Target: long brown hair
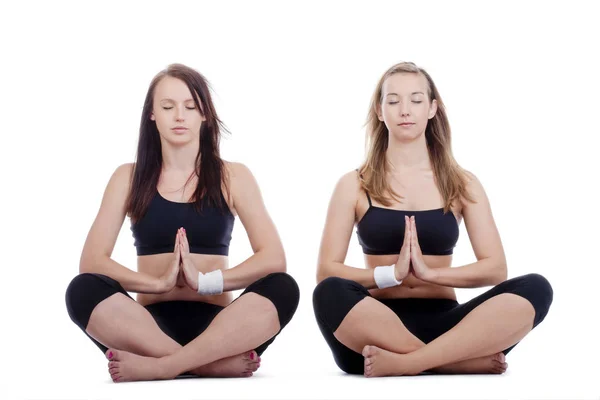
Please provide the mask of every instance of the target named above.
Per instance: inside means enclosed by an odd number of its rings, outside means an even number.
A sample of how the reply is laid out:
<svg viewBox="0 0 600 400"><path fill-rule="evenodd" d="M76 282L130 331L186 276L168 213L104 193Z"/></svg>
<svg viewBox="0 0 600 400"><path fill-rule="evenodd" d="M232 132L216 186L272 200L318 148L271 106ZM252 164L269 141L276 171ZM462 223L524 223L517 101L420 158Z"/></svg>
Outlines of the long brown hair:
<svg viewBox="0 0 600 400"><path fill-rule="evenodd" d="M433 100L437 100L437 111L434 117L428 121L425 132L427 147L431 162L436 184L444 200L444 213L449 211L453 201L462 196L473 202L466 190L466 173L458 164L453 156L451 148L451 131L445 108L439 93L430 75L424 69L417 67L413 62L403 62L393 66L385 72L379 81L372 97L366 125L366 159L359 169L361 186L373 199L386 206L391 206L393 198L399 200L403 197L392 189L386 179L388 168L386 160L386 151L388 146L389 132L384 122L379 120L378 111L382 105L383 85L386 79L397 73L407 73L422 74L428 82L428 96L430 104Z"/></svg>
<svg viewBox="0 0 600 400"><path fill-rule="evenodd" d="M162 167L162 157L160 136L155 122L150 118L153 107L154 92L157 85L164 77L168 76L182 80L190 90L194 102L197 108L206 119L201 123L199 146L195 164L195 173L198 178L198 182L192 200L196 209L201 212L204 196L209 204L217 207L223 211L227 210L227 204L222 197L222 185L229 194L228 184L224 170L224 163L220 156L219 147L221 132L226 130L215 110L209 89L209 84L203 75L191 68L181 64L171 64L153 78L148 89L142 112L136 158L126 207L126 211L132 222L138 221L145 213L156 191Z"/></svg>

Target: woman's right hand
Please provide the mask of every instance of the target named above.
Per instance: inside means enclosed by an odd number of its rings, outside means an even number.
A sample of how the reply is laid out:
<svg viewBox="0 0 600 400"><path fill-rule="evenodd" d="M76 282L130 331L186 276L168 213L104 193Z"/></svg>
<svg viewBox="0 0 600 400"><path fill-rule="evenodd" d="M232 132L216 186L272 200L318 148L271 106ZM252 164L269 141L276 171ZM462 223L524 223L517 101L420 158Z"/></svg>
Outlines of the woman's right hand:
<svg viewBox="0 0 600 400"><path fill-rule="evenodd" d="M408 275L410 270L410 262L411 258L410 247L410 240L411 236L410 232L411 226L408 216L405 216L405 233L399 257L395 265L395 276L398 281L405 279Z"/></svg>
<svg viewBox="0 0 600 400"><path fill-rule="evenodd" d="M180 253L180 245L179 235L176 235L176 238L173 255L173 259L168 268L163 275L159 278L158 283L157 293L164 293L168 292L174 288L178 280L180 269L181 258Z"/></svg>

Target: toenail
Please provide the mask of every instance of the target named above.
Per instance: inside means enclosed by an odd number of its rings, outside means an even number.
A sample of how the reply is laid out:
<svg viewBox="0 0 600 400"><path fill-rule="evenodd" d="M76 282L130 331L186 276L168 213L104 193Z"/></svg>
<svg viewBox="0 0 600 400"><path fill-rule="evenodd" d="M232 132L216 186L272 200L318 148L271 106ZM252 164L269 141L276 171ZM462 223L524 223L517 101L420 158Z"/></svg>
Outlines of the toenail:
<svg viewBox="0 0 600 400"><path fill-rule="evenodd" d="M250 353L250 359L252 359L253 361L254 357L254 353L252 353L254 352Z"/></svg>
<svg viewBox="0 0 600 400"><path fill-rule="evenodd" d="M111 358L113 357L113 353L111 352L109 352L109 356L108 354L109 358Z"/></svg>

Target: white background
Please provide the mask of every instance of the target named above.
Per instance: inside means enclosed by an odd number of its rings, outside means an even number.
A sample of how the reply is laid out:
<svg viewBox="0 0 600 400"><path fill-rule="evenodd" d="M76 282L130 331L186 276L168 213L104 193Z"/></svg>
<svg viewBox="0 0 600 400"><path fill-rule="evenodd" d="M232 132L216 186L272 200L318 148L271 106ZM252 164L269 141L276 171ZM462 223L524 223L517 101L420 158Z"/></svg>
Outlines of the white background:
<svg viewBox="0 0 600 400"><path fill-rule="evenodd" d="M599 209L598 204L598 38L600 34L592 2L385 2L365 1L355 5L343 2L163 2L138 4L42 2L0 6L1 62L0 84L2 255L2 372L0 397L26 398L600 398L598 356ZM223 158L244 163L254 172L287 251L288 269L301 286L301 303L294 319L264 355L258 375L246 380L182 380L114 385L110 382L103 356L69 319L64 302L64 290L77 272L80 252L109 178L116 167L134 159L143 100L152 76L173 61L198 69L212 83L217 110L233 134L221 143ZM450 376L373 379L345 376L338 370L314 320L311 300L319 242L329 199L338 177L358 166L364 154L364 125L370 97L382 72L399 61L414 61L432 75L446 104L453 134L453 150L458 163L478 176L487 191L508 258L509 278L536 271L547 277L554 287L554 302L545 321L509 354L509 370L504 376ZM135 268L134 242L126 219L113 255L116 261ZM237 219L230 254L230 265L236 265L251 254L241 223ZM475 260L463 225L453 265L458 266ZM346 264L362 267L362 255L354 234ZM466 301L485 289L460 289L458 301Z"/></svg>

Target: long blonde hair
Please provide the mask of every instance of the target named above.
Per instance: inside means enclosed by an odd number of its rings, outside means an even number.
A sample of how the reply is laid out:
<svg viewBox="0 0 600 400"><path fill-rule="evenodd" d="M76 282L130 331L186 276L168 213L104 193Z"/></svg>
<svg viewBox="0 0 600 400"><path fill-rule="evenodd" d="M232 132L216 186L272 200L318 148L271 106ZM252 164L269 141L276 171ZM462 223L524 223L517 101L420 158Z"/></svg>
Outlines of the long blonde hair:
<svg viewBox="0 0 600 400"><path fill-rule="evenodd" d="M393 66L385 72L379 81L372 97L366 125L366 159L359 169L359 174L362 188L375 200L383 205L390 206L394 198L399 201L402 197L392 189L386 179L388 168L386 160L386 151L388 146L389 132L384 122L379 120L378 111L382 105L383 85L386 79L397 73L407 73L422 74L428 82L428 94L430 105L433 100L437 100L437 111L434 117L428 121L425 133L427 147L431 162L436 184L444 200L444 213L449 211L453 202L462 196L468 200L473 201L466 190L467 179L465 170L460 167L454 158L451 148L451 131L444 105L437 89L430 75L424 69L417 67L413 62L403 62Z"/></svg>

